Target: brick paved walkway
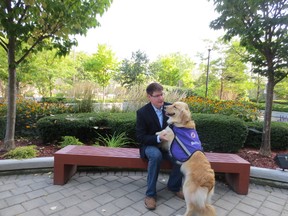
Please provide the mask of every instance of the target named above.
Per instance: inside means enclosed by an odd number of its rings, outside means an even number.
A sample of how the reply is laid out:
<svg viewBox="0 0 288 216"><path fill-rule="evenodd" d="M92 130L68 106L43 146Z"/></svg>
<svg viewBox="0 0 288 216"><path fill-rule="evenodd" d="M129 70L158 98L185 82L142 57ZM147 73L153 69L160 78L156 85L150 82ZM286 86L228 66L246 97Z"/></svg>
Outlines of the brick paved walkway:
<svg viewBox="0 0 288 216"><path fill-rule="evenodd" d="M166 190L167 174L164 173L159 176L157 209L153 211L149 211L144 207L143 202L146 186L146 172L115 172L109 171L107 172L79 172L64 186L53 185L53 173L31 174L14 175L0 176L0 216L40 216L44 215L59 216L102 216L106 215L121 216L166 216L179 214L183 214L185 210L185 205L184 201L177 198L170 192ZM251 182L248 195L239 195L230 190L224 183L217 181L213 203L217 211L217 216L288 216L288 190L266 186L254 185Z"/></svg>

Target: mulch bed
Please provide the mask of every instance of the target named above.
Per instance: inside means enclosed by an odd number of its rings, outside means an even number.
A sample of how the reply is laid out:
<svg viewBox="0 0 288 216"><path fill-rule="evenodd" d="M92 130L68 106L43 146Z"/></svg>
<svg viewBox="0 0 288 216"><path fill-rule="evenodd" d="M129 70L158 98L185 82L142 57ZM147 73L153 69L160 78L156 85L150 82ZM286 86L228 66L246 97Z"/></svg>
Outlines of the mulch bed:
<svg viewBox="0 0 288 216"><path fill-rule="evenodd" d="M247 148L242 148L237 154L241 157L250 162L252 166L264 168L276 169L280 167L275 163L274 158L277 154L288 154L288 150L286 151L273 151L271 156L269 157L263 156L259 154L259 149ZM37 139L30 140L21 138L22 139L16 139L15 142L16 146L37 145L38 155L37 157L52 157L56 151L57 151L61 148L56 144L46 145L43 144L41 140ZM6 159L2 157L5 153L6 152L0 150L0 159ZM0 147L2 146L3 142L4 141L0 141Z"/></svg>

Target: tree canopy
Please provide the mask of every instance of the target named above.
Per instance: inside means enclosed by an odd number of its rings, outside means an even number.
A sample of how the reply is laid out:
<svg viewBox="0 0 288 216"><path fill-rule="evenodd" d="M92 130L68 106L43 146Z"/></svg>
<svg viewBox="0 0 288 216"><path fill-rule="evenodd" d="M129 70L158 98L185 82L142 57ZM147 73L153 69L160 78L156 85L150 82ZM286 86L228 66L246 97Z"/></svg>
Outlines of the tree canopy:
<svg viewBox="0 0 288 216"><path fill-rule="evenodd" d="M288 57L288 48L287 50L288 40L287 28L288 22L288 12L287 8L288 0L245 0L241 1L237 0L213 0L216 11L221 15L210 23L210 26L215 29L224 29L225 31L224 39L229 40L236 36L240 38L240 44L245 47L249 54L247 60L252 63L254 72L266 76L268 79L266 92L266 106L264 118L264 126L262 140L262 144L260 150L260 154L267 155L271 155L270 131L273 97L273 92L275 85L287 76Z"/></svg>
<svg viewBox="0 0 288 216"><path fill-rule="evenodd" d="M72 46L78 43L72 36L78 34L85 35L89 28L98 27L99 23L96 16L101 15L109 8L112 0L63 0L59 1L43 0L6 0L0 2L0 46L6 51L8 62L8 102L7 121L4 145L4 149L9 150L15 147L14 141L16 109L16 68L30 53L45 49L50 49L54 48L58 50L58 54L63 55L69 53Z"/></svg>
<svg viewBox="0 0 288 216"><path fill-rule="evenodd" d="M176 86L191 88L193 85L193 81L192 72L194 68L195 63L186 55L183 55L179 53L174 53L167 55L163 56L159 56L157 60L151 64L150 69L153 74L153 76L157 77L158 81L165 85Z"/></svg>
<svg viewBox="0 0 288 216"><path fill-rule="evenodd" d="M84 69L88 71L89 75L89 77L91 77L93 81L97 82L103 89L103 99L104 101L105 91L105 87L107 87L118 66L118 62L116 57L112 50L106 45L104 44L98 44L98 48L97 53L94 54L84 62Z"/></svg>
<svg viewBox="0 0 288 216"><path fill-rule="evenodd" d="M120 82L123 86L130 87L141 84L150 77L151 77L151 73L149 71L149 61L148 57L145 53L140 50L136 50L138 51L132 53L132 56L130 60L129 59L125 59L123 60L118 72L115 77L116 80Z"/></svg>

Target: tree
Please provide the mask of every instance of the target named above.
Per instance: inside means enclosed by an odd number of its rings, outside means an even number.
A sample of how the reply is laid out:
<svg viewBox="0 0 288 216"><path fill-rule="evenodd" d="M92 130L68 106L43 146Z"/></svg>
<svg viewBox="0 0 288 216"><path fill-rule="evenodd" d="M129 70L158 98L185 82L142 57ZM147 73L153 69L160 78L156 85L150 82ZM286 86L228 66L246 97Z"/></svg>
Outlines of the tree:
<svg viewBox="0 0 288 216"><path fill-rule="evenodd" d="M61 81L65 80L66 78L73 77L74 74L76 74L76 70L74 66L70 60L70 56L61 57L56 55L57 50L53 49L54 50L44 50L36 54L30 55L31 57L28 62L28 66L23 69L21 65L18 69L18 74L24 74L23 79L22 77L21 83L27 83L35 85L35 86L40 94L45 97L52 97L53 93L53 90L57 90L62 89L63 91L63 85L60 85Z"/></svg>
<svg viewBox="0 0 288 216"><path fill-rule="evenodd" d="M242 60L245 55L245 49L239 45L239 41L231 41L231 43L226 43L222 41L222 46L224 46L220 56L217 60L217 64L215 69L220 79L219 99L228 99L245 98L247 95L248 84L252 84L248 80L247 67ZM229 94L229 92L231 96L235 98L229 98ZM212 71L215 66L212 65ZM225 97L224 92L228 95Z"/></svg>
<svg viewBox="0 0 288 216"><path fill-rule="evenodd" d="M59 54L63 55L69 53L72 46L78 43L71 35L81 34L85 34L89 28L98 26L99 24L96 18L98 14L102 15L109 7L112 0L64 0L58 1L36 0L6 0L0 2L0 46L4 49L7 54L8 62L8 105L6 129L4 144L4 149L9 150L15 148L14 138L15 132L16 104L16 67L32 52L36 52L43 49L57 48Z"/></svg>
<svg viewBox="0 0 288 216"><path fill-rule="evenodd" d="M6 88L5 87L7 83L8 76L7 69L8 62L7 61L7 57L6 57L7 55L2 48L1 50L0 48L0 97L5 97Z"/></svg>
<svg viewBox="0 0 288 216"><path fill-rule="evenodd" d="M247 67L243 59L245 55L245 49L241 47L239 41L232 41L228 43L224 41L219 37L215 42L211 43L209 42L211 49L212 53L210 62L209 83L208 93L209 97L222 100L228 100L241 99L248 95L247 89L251 88L252 84L248 78ZM204 96L204 88L207 75L207 58L200 54L199 55L203 62L199 66L199 71L202 71L202 74L199 78L195 83L195 92L200 95Z"/></svg>
<svg viewBox="0 0 288 216"><path fill-rule="evenodd" d="M288 77L287 77L281 81L276 87L275 85L275 91L274 91L277 97L277 99L288 100L288 93L287 95L288 89Z"/></svg>
<svg viewBox="0 0 288 216"><path fill-rule="evenodd" d="M186 55L182 55L179 53L174 53L164 56L160 56L156 61L151 64L150 69L153 75L157 77L158 81L165 85L176 86L191 88L193 85L192 71L195 65L190 58Z"/></svg>
<svg viewBox="0 0 288 216"><path fill-rule="evenodd" d="M85 62L84 63L84 69L88 71L90 76L92 80L97 82L103 89L103 101L105 101L105 87L107 87L118 65L118 62L114 54L111 49L110 49L104 44L98 44L98 50L96 54L95 54Z"/></svg>
<svg viewBox="0 0 288 216"><path fill-rule="evenodd" d="M119 81L122 85L129 88L135 85L143 84L144 81L148 79L151 75L149 71L149 60L147 55L143 52L139 50L137 51L132 53L132 56L130 60L126 59L123 60L118 72L115 76L115 80Z"/></svg>
<svg viewBox="0 0 288 216"><path fill-rule="evenodd" d="M259 154L269 156L271 153L271 145L270 141L271 127L271 121L273 98L273 93L275 85L287 76L287 70L284 69L288 67L288 48L287 50L288 41L287 26L288 12L287 8L288 0L255 0L251 1L245 0L240 1L238 0L213 0L216 10L221 15L210 23L210 25L213 29L224 29L225 31L224 40L230 40L237 35L240 39L240 44L245 47L249 54L247 58L253 65L253 72L258 73L268 78L266 92L266 105L264 117L264 124L262 137L262 141Z"/></svg>

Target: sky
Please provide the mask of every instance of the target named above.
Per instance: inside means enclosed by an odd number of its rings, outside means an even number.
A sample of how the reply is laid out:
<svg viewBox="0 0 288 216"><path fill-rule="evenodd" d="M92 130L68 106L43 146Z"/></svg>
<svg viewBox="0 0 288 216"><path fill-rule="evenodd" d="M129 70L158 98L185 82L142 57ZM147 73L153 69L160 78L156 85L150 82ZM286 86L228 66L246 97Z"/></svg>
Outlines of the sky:
<svg viewBox="0 0 288 216"><path fill-rule="evenodd" d="M77 35L78 45L75 49L77 51L83 51L89 54L96 53L98 44L105 44L110 47L119 59L132 58L132 52L139 50L145 52L150 60L154 60L160 55L164 55L178 52L189 55L193 60L198 52L208 52L208 45L202 40L206 39L215 40L220 36L224 34L220 31L216 31L209 28L209 23L218 16L214 10L212 1L202 0L114 0L109 9L98 20L102 26L94 29L90 29L86 37Z"/></svg>

